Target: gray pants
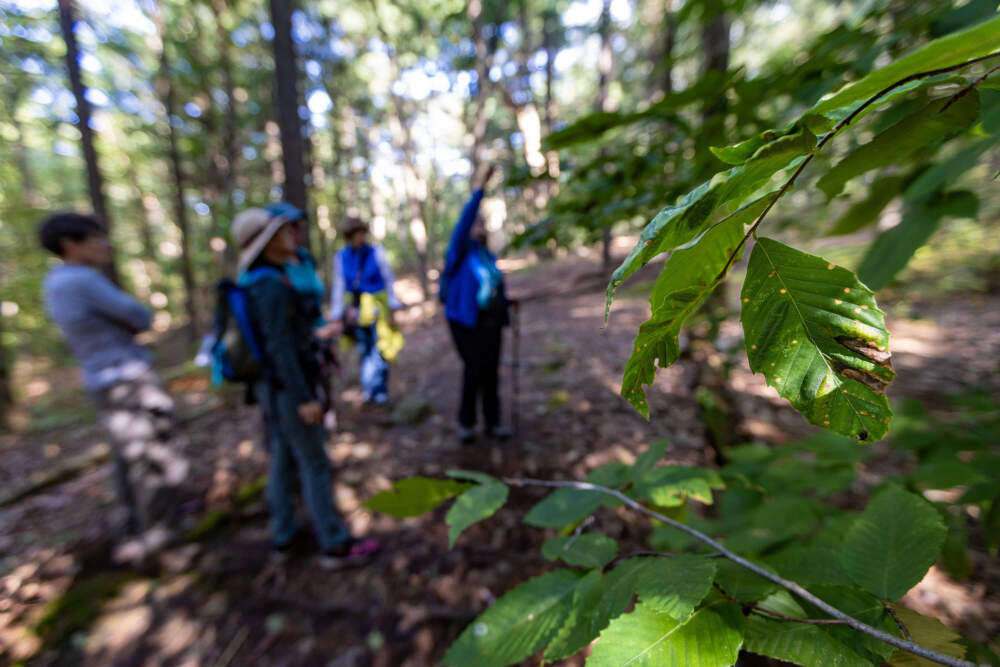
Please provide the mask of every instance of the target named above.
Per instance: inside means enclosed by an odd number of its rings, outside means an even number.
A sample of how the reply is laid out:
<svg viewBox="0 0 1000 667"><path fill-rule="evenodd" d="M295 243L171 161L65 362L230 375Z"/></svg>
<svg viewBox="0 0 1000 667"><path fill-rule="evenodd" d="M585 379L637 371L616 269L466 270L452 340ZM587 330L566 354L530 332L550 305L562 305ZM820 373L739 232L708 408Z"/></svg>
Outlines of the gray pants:
<svg viewBox="0 0 1000 667"><path fill-rule="evenodd" d="M126 511L130 529L142 532L159 523L171 524L177 514L180 498L180 487L188 478L190 463L181 450L176 426L174 401L163 387L156 373L150 369L135 379L115 384L98 392L96 398L101 423L111 438L113 465L113 482L118 501Z"/></svg>
<svg viewBox="0 0 1000 667"><path fill-rule="evenodd" d="M277 547L290 543L299 529L293 505L294 488L296 472L302 489L303 497L321 548L325 551L330 551L345 543L350 537L349 531L336 509L332 497L332 470L324 446L324 431L320 425L307 425L299 418L297 405L283 391L272 392L267 381L258 381L254 387L255 397L263 410L270 457L267 494L271 517L272 540Z"/></svg>

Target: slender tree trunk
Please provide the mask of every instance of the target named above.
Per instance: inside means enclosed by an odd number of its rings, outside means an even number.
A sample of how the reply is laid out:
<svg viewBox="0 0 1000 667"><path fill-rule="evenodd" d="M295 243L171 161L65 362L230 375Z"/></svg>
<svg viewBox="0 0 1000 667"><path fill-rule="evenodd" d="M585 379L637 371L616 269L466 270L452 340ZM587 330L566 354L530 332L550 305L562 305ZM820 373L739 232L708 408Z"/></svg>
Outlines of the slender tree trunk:
<svg viewBox="0 0 1000 667"><path fill-rule="evenodd" d="M0 313L0 426L5 425L9 408L13 406L13 400L11 376L11 362L7 354L7 347L4 340L4 328L6 323L4 316Z"/></svg>
<svg viewBox="0 0 1000 667"><path fill-rule="evenodd" d="M292 38L292 0L269 0L275 36L273 40L277 93L277 107L280 130L284 172L283 199L301 209L307 211L307 198L304 168L304 143L302 129L302 120L299 115L298 71L295 47Z"/></svg>
<svg viewBox="0 0 1000 667"><path fill-rule="evenodd" d="M81 134L82 150L86 166L88 179L88 188L94 212L111 236L112 225L104 193L103 182L94 141L94 133L91 127L91 109L83 82L79 64L79 51L75 34L74 0L58 0L61 30L66 44L66 60L71 86L76 103L77 126ZM114 251L105 272L112 281L119 282Z"/></svg>
<svg viewBox="0 0 1000 667"><path fill-rule="evenodd" d="M473 29L473 41L475 45L476 61L475 71L477 75L476 88L475 110L471 121L472 133L472 145L470 153L471 172L473 177L477 179L482 161L481 154L488 126L488 117L486 111L486 105L490 83L489 78L489 69L492 58L492 51L489 45L496 46L496 40L486 41L483 31L484 23L484 0L470 0L467 6L467 17Z"/></svg>
<svg viewBox="0 0 1000 667"><path fill-rule="evenodd" d="M422 298L426 300L430 294L427 257L429 236L427 231L425 210L426 186L418 172L410 131L405 122L406 117L403 109L402 100L390 89L389 94L391 102L390 111L391 116L390 121L396 142L403 149L407 207L409 216L408 227L416 255L419 283L421 287ZM392 43L379 18L377 0L371 0L371 3L379 33L384 43L388 44ZM395 52L391 50L389 56L390 62L391 80L396 81L400 71Z"/></svg>
<svg viewBox="0 0 1000 667"><path fill-rule="evenodd" d="M235 216L235 202L233 196L235 185L238 158L237 143L238 125L231 48L231 35L225 24L229 11L226 0L212 0L210 5L215 23L217 40L219 51L219 67L222 73L223 89L226 98L225 115L225 128L223 142L224 173L223 180L224 216L227 226L231 224ZM227 243L224 253L224 273L229 273L236 267L236 250L232 243ZM223 237L227 236L227 230L223 230Z"/></svg>
<svg viewBox="0 0 1000 667"><path fill-rule="evenodd" d="M662 90L665 95L673 92L673 61L678 29L677 19L672 6L673 0L664 0L662 29L663 29L662 51L659 57L659 68Z"/></svg>
<svg viewBox="0 0 1000 667"><path fill-rule="evenodd" d="M560 18L557 13L549 11L543 15L543 48L546 54L545 77L546 84L544 109L545 113L545 133L550 136L554 130L556 112L555 107L554 84L555 79L554 68L554 62L557 52L555 40L555 27L559 25ZM550 198L558 193L558 179L560 172L559 156L557 151L550 151L546 154L549 176L554 180L550 181L548 192Z"/></svg>
<svg viewBox="0 0 1000 667"><path fill-rule="evenodd" d="M37 186L31 166L28 159L28 153L22 125L18 119L15 112L11 113L10 120L15 130L16 135L14 149L15 164L20 175L22 193L26 202L33 206L37 204L38 200Z"/></svg>
<svg viewBox="0 0 1000 667"><path fill-rule="evenodd" d="M613 53L610 42L610 35L611 19L610 10L611 0L604 0L599 27L601 43L599 59L599 76L598 95L596 107L598 111L610 111L610 106L607 93L613 67ZM602 230L602 268L605 273L610 272L612 268L611 244L613 239L611 225L606 221Z"/></svg>
<svg viewBox="0 0 1000 667"><path fill-rule="evenodd" d="M189 322L187 331L188 342L193 344L197 340L198 324L197 288L195 283L191 259L190 244L191 231L184 194L185 182L177 138L177 132L174 121L175 113L175 93L171 77L170 62L167 48L165 7L157 1L156 21L160 42L160 71L156 81L156 88L165 109L167 128L168 150L168 159L174 184L174 198L175 220L180 233L181 259L181 271L185 294L185 309Z"/></svg>

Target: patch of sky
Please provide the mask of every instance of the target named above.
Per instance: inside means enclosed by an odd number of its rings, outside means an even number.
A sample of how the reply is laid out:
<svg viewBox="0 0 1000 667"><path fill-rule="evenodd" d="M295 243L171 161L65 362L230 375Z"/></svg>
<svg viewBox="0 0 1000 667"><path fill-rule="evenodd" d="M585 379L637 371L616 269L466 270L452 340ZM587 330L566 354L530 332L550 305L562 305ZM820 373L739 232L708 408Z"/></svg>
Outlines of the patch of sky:
<svg viewBox="0 0 1000 667"><path fill-rule="evenodd" d="M187 102L184 106L185 113L194 118L198 118L202 116L202 111L198 104L194 102Z"/></svg>
<svg viewBox="0 0 1000 667"><path fill-rule="evenodd" d="M25 57L21 62L21 69L28 74L37 75L41 75L43 72L43 63L37 58L33 56Z"/></svg>
<svg viewBox="0 0 1000 667"><path fill-rule="evenodd" d="M53 144L53 152L58 155L66 157L73 156L74 152L72 145L70 143L63 140L56 140Z"/></svg>
<svg viewBox="0 0 1000 667"><path fill-rule="evenodd" d="M333 103L327 92L321 89L317 89L307 94L307 105L310 111L314 114L322 114L327 112L333 107Z"/></svg>
<svg viewBox="0 0 1000 667"><path fill-rule="evenodd" d="M310 59L306 63L305 69L308 76L312 78L316 79L320 77L322 73L322 68L319 62L315 60Z"/></svg>
<svg viewBox="0 0 1000 667"><path fill-rule="evenodd" d="M199 215L204 216L208 216L211 210L209 206L204 202L199 202L194 205L194 209Z"/></svg>
<svg viewBox="0 0 1000 667"><path fill-rule="evenodd" d="M231 39L234 45L241 48L245 47L254 41L257 35L257 33L254 27L249 25L242 25L231 31Z"/></svg>
<svg viewBox="0 0 1000 667"><path fill-rule="evenodd" d="M267 41L272 41L275 35L275 31L272 24L268 22L262 22L260 26L260 33L263 38Z"/></svg>
<svg viewBox="0 0 1000 667"><path fill-rule="evenodd" d="M299 106L297 109L297 114L301 120L305 121L310 119L311 113L307 107L303 106Z"/></svg>
<svg viewBox="0 0 1000 667"><path fill-rule="evenodd" d="M97 107L102 107L107 106L110 102L109 96L100 89L92 87L88 87L85 94L86 99L93 105Z"/></svg>

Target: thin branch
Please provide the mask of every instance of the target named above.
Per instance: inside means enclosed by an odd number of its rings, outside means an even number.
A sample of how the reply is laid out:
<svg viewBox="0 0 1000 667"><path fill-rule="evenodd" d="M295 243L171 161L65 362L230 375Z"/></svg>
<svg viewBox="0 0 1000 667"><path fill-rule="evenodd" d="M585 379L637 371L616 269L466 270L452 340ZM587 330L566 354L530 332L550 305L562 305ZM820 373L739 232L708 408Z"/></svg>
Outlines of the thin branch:
<svg viewBox="0 0 1000 667"><path fill-rule="evenodd" d="M954 103L984 81L987 78L992 74L1000 70L1000 63L992 68L954 95L941 110L942 112L949 108Z"/></svg>
<svg viewBox="0 0 1000 667"><path fill-rule="evenodd" d="M884 610L888 612L892 617L903 634L906 639L912 641L912 637L908 630L893 608L889 605L884 605Z"/></svg>
<svg viewBox="0 0 1000 667"><path fill-rule="evenodd" d="M788 191L805 168L830 140L850 124L864 110L893 90L909 82L958 70L979 62L1000 56L1000 51L988 55L966 61L962 63L938 69L915 73L901 79L887 86L869 98L849 115L838 123L831 131L824 136L796 170L789 180L782 186L777 195L758 217L729 257L724 267L717 276L716 280L722 279L750 237L756 234L758 227L779 199ZM942 110L952 103L958 97L968 92L968 88L959 92ZM981 80L1000 67L999 65L969 87L977 85Z"/></svg>
<svg viewBox="0 0 1000 667"><path fill-rule="evenodd" d="M517 487L534 486L557 488L575 488L581 490L598 492L614 497L636 511L658 520L712 547L729 560L791 592L836 619L858 631L895 647L925 658L934 662L952 667L975 667L971 663L934 651L908 640L899 638L864 623L832 606L808 591L799 584L779 576L729 550L716 540L685 524L649 509L635 500L616 490L587 482L567 481L555 481L515 478L503 478L504 483Z"/></svg>
<svg viewBox="0 0 1000 667"><path fill-rule="evenodd" d="M824 625L846 625L846 621L838 619L811 619L791 616L776 612L754 605L751 611L759 615L763 615L787 621L805 624Z"/></svg>

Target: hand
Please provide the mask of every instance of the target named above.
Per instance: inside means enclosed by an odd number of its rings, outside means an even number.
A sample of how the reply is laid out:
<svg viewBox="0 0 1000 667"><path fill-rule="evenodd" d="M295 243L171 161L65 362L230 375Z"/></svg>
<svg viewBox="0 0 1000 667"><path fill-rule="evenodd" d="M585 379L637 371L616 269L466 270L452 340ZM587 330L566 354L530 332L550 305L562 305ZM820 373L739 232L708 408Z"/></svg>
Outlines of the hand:
<svg viewBox="0 0 1000 667"><path fill-rule="evenodd" d="M479 184L477 189L485 189L488 185L491 178L496 170L496 165L491 163L487 167L486 171L483 176Z"/></svg>
<svg viewBox="0 0 1000 667"><path fill-rule="evenodd" d="M341 321L331 321L313 331L317 339L325 341L333 338L341 333Z"/></svg>
<svg viewBox="0 0 1000 667"><path fill-rule="evenodd" d="M299 405L298 409L299 416L302 422L307 425L314 425L319 423L322 418L323 411L321 405L316 400Z"/></svg>

